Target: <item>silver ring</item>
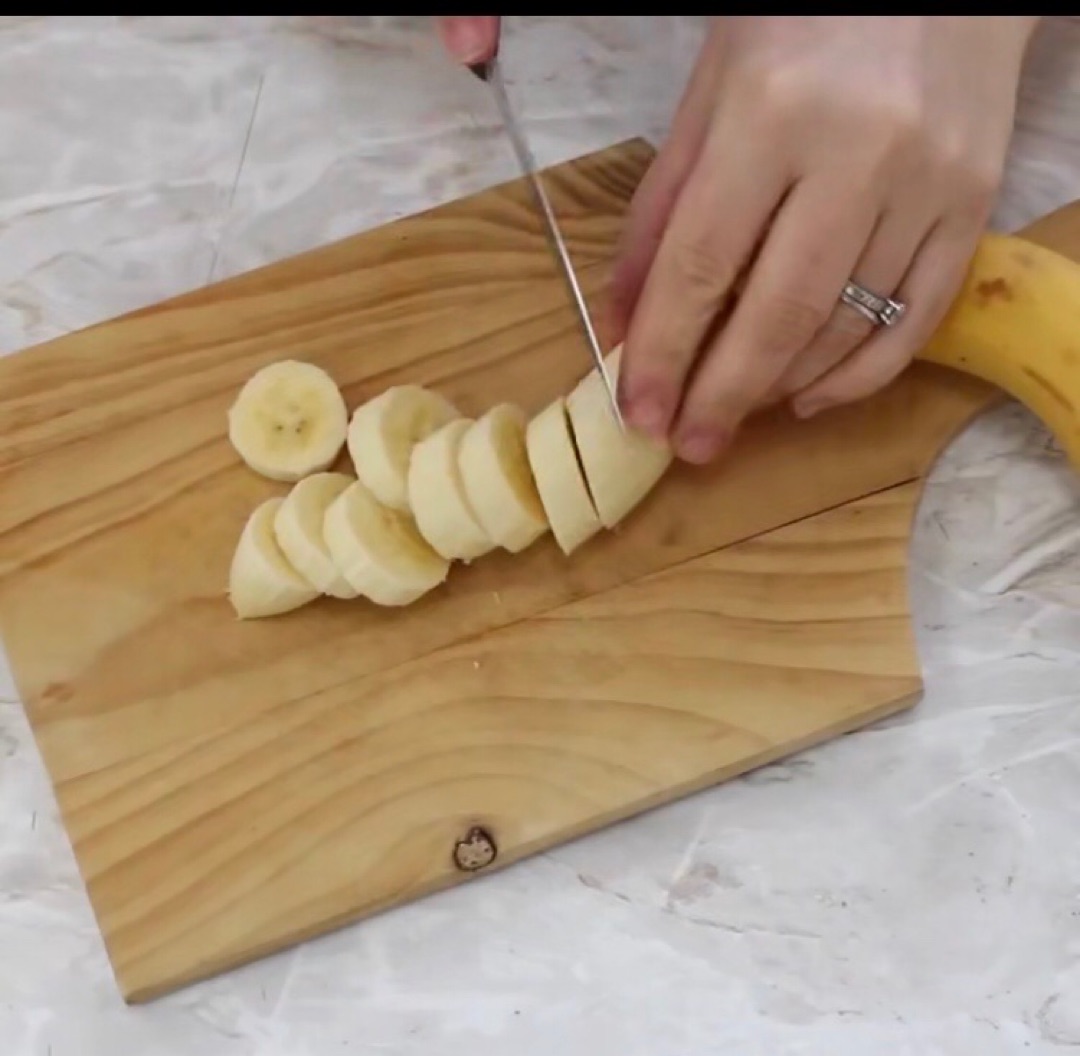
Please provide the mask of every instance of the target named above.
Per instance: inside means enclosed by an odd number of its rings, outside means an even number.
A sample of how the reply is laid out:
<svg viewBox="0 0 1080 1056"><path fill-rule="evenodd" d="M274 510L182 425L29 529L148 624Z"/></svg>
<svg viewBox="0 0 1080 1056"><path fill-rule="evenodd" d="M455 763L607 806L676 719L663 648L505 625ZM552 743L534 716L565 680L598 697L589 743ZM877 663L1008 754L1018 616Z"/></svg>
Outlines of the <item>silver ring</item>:
<svg viewBox="0 0 1080 1056"><path fill-rule="evenodd" d="M907 308L903 302L880 295L862 286L850 279L845 285L840 296L841 301L876 325L889 327L897 323Z"/></svg>

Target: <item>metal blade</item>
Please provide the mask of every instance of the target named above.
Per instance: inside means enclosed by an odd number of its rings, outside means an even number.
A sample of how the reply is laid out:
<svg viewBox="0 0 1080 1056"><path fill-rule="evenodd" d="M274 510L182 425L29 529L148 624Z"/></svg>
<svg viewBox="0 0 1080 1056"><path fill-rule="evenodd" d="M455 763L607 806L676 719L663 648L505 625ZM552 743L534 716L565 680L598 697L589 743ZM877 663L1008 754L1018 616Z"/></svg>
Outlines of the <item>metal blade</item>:
<svg viewBox="0 0 1080 1056"><path fill-rule="evenodd" d="M545 221L548 233L564 276L572 294L594 362L604 384L611 410L620 429L625 429L613 382L605 364L602 350L582 291L550 201L542 184L535 161L510 105L498 58L493 58L487 62L470 67L473 73L490 85L521 170L531 186Z"/></svg>

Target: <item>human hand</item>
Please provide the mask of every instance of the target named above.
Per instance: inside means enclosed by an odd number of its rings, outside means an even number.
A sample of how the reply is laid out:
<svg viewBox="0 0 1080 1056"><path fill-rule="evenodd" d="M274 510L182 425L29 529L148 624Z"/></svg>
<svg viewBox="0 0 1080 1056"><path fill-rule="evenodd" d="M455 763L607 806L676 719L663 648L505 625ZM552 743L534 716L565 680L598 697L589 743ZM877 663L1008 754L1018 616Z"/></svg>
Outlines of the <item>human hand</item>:
<svg viewBox="0 0 1080 1056"><path fill-rule="evenodd" d="M453 58L462 63L468 65L484 62L491 58L496 51L499 39L501 16L436 16L438 32L444 46Z"/></svg>
<svg viewBox="0 0 1080 1056"><path fill-rule="evenodd" d="M609 320L613 337L624 338L619 397L628 421L651 436L670 438L680 459L709 462L726 448L749 412L786 399L800 417L870 395L895 379L936 329L958 292L998 190L1011 133L1022 59L1036 16L737 16L714 21L666 141L635 195L613 276ZM837 300L848 279L908 306L895 326L877 326Z"/></svg>

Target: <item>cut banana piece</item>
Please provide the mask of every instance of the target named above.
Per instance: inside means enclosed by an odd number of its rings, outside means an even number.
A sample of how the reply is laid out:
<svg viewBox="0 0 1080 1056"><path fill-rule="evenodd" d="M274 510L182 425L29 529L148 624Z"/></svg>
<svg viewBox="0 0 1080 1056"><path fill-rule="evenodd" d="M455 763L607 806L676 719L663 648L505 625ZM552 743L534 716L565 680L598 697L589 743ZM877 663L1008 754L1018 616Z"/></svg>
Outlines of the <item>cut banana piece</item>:
<svg viewBox="0 0 1080 1056"><path fill-rule="evenodd" d="M275 517L284 500L279 496L266 500L253 511L243 529L231 563L228 594L233 608L241 619L268 617L292 611L316 599L320 594L290 563L280 548L274 533Z"/></svg>
<svg viewBox="0 0 1080 1056"><path fill-rule="evenodd" d="M449 422L413 447L408 476L408 502L419 531L436 552L446 559L469 562L493 550L496 545L481 527L467 497L459 465L459 453L462 439L473 423L471 419L458 418Z"/></svg>
<svg viewBox="0 0 1080 1056"><path fill-rule="evenodd" d="M275 536L284 555L294 568L322 594L342 599L356 598L357 593L339 571L327 548L323 533L323 523L326 509L354 480L351 476L342 473L322 472L309 476L295 484L277 510L274 523Z"/></svg>
<svg viewBox="0 0 1080 1056"><path fill-rule="evenodd" d="M567 408L571 427L589 490L602 524L609 529L616 527L648 494L667 470L674 457L669 445L659 443L629 427L623 432L611 411L603 380L596 369L585 376L567 398ZM617 377L622 348L620 344L604 358L613 381Z"/></svg>
<svg viewBox="0 0 1080 1056"><path fill-rule="evenodd" d="M348 416L346 405L337 384L324 370L312 364L293 360L283 360L260 369L245 383L228 412L228 433L230 441L244 462L257 473L274 480L292 482L312 473L326 469L335 461L345 444Z"/></svg>
<svg viewBox="0 0 1080 1056"><path fill-rule="evenodd" d="M407 478L412 451L415 445L448 422L462 416L457 408L440 394L415 384L404 384L392 387L360 406L353 414L347 433L347 445L358 478L384 506L401 511L409 511Z"/></svg>
<svg viewBox="0 0 1080 1056"><path fill-rule="evenodd" d="M587 487L568 420L565 399L559 396L529 422L526 432L526 447L533 476L554 537L561 550L568 555L602 529L602 525Z"/></svg>
<svg viewBox="0 0 1080 1056"><path fill-rule="evenodd" d="M523 551L548 529L548 522L529 464L525 441L526 418L520 407L510 403L502 403L495 406L472 424L464 435L459 450L459 466L468 502L485 534L497 545L513 553Z"/></svg>
<svg viewBox="0 0 1080 1056"><path fill-rule="evenodd" d="M383 506L363 482L355 481L338 496L327 509L323 525L324 538L336 566L357 593L381 606L402 606L410 604L443 582L448 574L451 563L434 551L420 534L413 520L407 513Z"/></svg>

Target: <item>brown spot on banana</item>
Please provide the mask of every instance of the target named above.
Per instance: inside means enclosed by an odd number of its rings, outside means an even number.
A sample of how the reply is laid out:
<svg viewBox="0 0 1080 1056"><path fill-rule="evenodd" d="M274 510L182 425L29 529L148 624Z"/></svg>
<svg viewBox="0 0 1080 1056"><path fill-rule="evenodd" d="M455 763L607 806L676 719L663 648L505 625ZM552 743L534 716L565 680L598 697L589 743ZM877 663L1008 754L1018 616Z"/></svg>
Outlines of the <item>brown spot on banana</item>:
<svg viewBox="0 0 1080 1056"><path fill-rule="evenodd" d="M1004 278L999 277L994 279L981 281L976 284L975 289L977 296L983 304L996 300L1012 301L1014 296L1012 289L1009 284Z"/></svg>
<svg viewBox="0 0 1080 1056"><path fill-rule="evenodd" d="M1052 432L1074 466L1080 471L1080 264L1061 254L1016 235L987 234L979 242L962 288L939 327L915 358L973 375L1001 389L1028 408Z"/></svg>

